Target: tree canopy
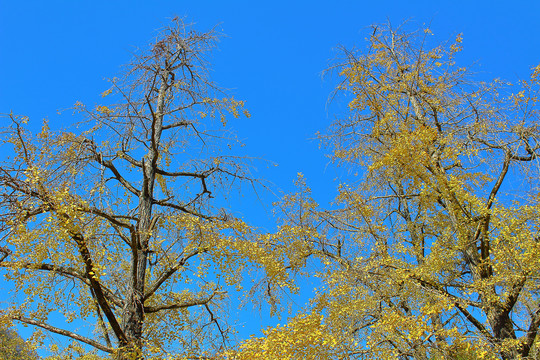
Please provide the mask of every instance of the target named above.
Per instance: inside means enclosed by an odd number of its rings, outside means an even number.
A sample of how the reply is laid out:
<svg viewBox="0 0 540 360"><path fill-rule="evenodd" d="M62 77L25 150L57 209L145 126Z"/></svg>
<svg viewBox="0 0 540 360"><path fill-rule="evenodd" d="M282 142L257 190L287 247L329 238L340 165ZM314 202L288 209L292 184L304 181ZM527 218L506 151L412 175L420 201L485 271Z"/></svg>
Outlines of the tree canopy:
<svg viewBox="0 0 540 360"><path fill-rule="evenodd" d="M103 94L103 103L94 107L76 104L77 126L61 130L50 129L46 121L38 134L29 132L26 117L10 115L0 142L7 155L0 164L0 227L2 234L0 266L15 285L15 294L1 321L27 324L70 339L69 347L51 347L55 360L80 355L87 359L109 356L115 359L402 359L537 359L540 309L539 170L538 98L540 66L534 68L529 79L512 84L501 81L477 82L469 69L457 65L463 37L435 46L429 29L413 33L387 26L374 26L363 50L342 49L343 60L330 69L341 79L332 98L349 104L320 138L337 168L342 169L333 206L321 206L300 173L296 193L286 195L275 206L281 221L276 232L258 230L224 207L230 189L238 184L255 185L250 160L234 153L235 137L227 128L230 117L249 116L242 102L224 94L209 78L208 56L218 37L213 31L200 33L176 19L145 52L140 52ZM280 292L297 292L296 278L315 278L321 284L310 301L284 324L263 330L264 335L233 344L230 339L234 332L224 307L229 291L241 288L247 271L262 273L247 294L264 298L279 311ZM60 313L66 325L50 322Z"/></svg>
<svg viewBox="0 0 540 360"><path fill-rule="evenodd" d="M286 325L267 330L265 337L252 339L243 344L239 359L458 359L531 359L537 357L538 328L540 324L539 289L540 268L538 162L540 147L538 128L538 96L540 67L534 68L531 77L513 86L498 80L491 83L475 82L468 70L455 64L461 46L461 34L452 42L429 48L431 30L411 33L385 26L374 26L365 51L343 49L344 61L334 66L342 81L336 90L335 99L345 98L348 102L348 112L333 122L328 133L321 136L336 165L347 169L340 181L335 207L328 209L318 205L303 179L298 194L284 198L286 219L283 226L302 233L303 250L298 256L313 258L313 275L322 278L323 284L309 306Z"/></svg>
<svg viewBox="0 0 540 360"><path fill-rule="evenodd" d="M32 346L25 342L14 329L10 328L2 327L0 330L0 359L5 360L39 360L40 358L32 347Z"/></svg>
<svg viewBox="0 0 540 360"><path fill-rule="evenodd" d="M200 33L175 18L172 26L165 29L147 51L138 53L122 76L111 80L111 88L102 94L104 103L92 108L78 102L75 111L80 120L76 127L56 131L44 123L41 132L34 135L26 128L27 118L10 115L9 125L3 128L2 146L7 156L0 165L0 224L6 245L0 266L5 270L6 278L14 283L16 292L27 297L23 302L17 295L2 315L8 319L67 337L76 344L65 351L83 349L98 354L108 353L116 359L165 358L172 355L192 358L209 355L229 346L231 329L223 310L228 290L240 285L244 268L277 269L279 263L252 239L250 227L224 208L228 191L239 183L254 184L248 159L235 155L233 148L237 141L227 128L228 117L249 116L241 101L228 97L209 79L208 56L218 37L213 31ZM70 326L60 326L49 321L58 312Z"/></svg>

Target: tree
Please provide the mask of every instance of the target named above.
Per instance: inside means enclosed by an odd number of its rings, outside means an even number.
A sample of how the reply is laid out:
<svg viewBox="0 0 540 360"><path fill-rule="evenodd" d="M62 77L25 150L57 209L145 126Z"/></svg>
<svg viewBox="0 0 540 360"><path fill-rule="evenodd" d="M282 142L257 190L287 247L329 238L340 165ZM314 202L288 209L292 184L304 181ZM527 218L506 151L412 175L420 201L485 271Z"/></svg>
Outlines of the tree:
<svg viewBox="0 0 540 360"><path fill-rule="evenodd" d="M223 98L220 90L209 80L207 58L217 39L216 32L199 33L175 19L173 26L164 30L148 51L137 55L121 79L111 79L111 88L102 94L108 103L91 108L77 103L76 112L85 116L74 131L52 131L46 121L38 135L32 135L26 126L27 118L10 115L10 124L3 129L2 147L8 157L0 164L0 206L5 255L0 264L7 280L14 282L17 293L26 296L25 302L16 296L11 307L2 313L5 318L67 337L77 343L70 348L90 347L97 353L109 353L116 359L166 358L173 355L200 359L226 347L231 333L223 308L228 286L240 286L242 271L250 264L260 268L271 266L276 261L251 239L249 226L223 208L228 190L238 182L252 183L248 159L235 156L230 148L236 141L226 129L228 112L235 117L241 116L243 103L232 98ZM61 326L50 322L52 312L61 312L69 325Z"/></svg>
<svg viewBox="0 0 540 360"><path fill-rule="evenodd" d="M0 330L0 359L5 360L29 360L33 359L38 360L39 357L29 344L24 341L17 333L16 331L10 328L1 327Z"/></svg>
<svg viewBox="0 0 540 360"><path fill-rule="evenodd" d="M490 84L473 82L468 70L454 65L461 46L461 35L452 43L428 48L431 32L411 33L382 26L374 26L366 53L344 50L345 61L335 67L343 80L337 88L335 97L345 96L349 101L348 112L333 123L323 142L332 148L334 163L347 169L338 191L335 209L324 210L314 201L306 185L301 186L299 192L284 199L286 219L280 231L298 234L295 239L304 242L298 258L315 258L315 275L322 278L324 284L304 313L292 319L288 325L269 330L266 337L247 341L237 356L241 359L256 358L277 359L279 355L274 339L281 337L282 352L293 358L316 359L321 354L330 359L537 359L538 329L540 325L540 268L538 162L540 151L538 119L538 99L540 66L534 68L531 79L519 82L515 87L497 80ZM300 246L276 234L273 238L277 247ZM306 333L325 334L314 342ZM516 87L516 94L503 95Z"/></svg>

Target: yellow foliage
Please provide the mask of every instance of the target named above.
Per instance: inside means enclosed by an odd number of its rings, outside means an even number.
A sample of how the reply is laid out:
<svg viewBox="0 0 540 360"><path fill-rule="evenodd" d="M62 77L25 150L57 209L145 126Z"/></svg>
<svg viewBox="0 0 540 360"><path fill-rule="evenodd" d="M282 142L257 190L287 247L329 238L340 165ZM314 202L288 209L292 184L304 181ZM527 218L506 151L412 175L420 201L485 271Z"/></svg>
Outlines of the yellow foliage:
<svg viewBox="0 0 540 360"><path fill-rule="evenodd" d="M308 258L315 264L302 272L319 278L322 284L303 315L292 318L288 324L268 329L263 337L247 340L235 355L239 359L319 359L513 359L538 357L537 345L540 316L538 289L540 285L539 205L537 183L540 153L537 99L539 67L534 68L530 81L521 81L515 95L501 98L502 88L511 85L497 80L490 84L474 84L467 69L455 66L455 56L462 48L462 34L452 43L427 50L429 29L422 34L407 34L388 27L374 27L366 52L345 52L346 61L338 71L343 80L336 91L349 99L349 114L337 119L322 139L336 164L345 168L347 174L341 178L334 208L323 209L313 200L305 179L300 175L297 194L286 196L280 205L284 222L275 234L266 236L276 249L291 247L303 265ZM291 251L287 261L294 263Z"/></svg>
<svg viewBox="0 0 540 360"><path fill-rule="evenodd" d="M295 288L284 268L285 251L275 256L250 225L220 209L214 199L241 181L251 181L248 160L233 155L231 144L238 142L223 129L229 117L249 116L242 101L231 98L218 99L211 96L215 90L207 78L205 57L217 40L214 32L200 33L186 27L178 18L161 35L161 40L148 51L139 53L123 79L112 78L112 87L101 94L104 98L114 90L123 95L118 104L88 108L78 101L75 108L82 119L74 133L52 128L45 122L36 137L26 128L27 118L14 116L2 126L0 142L10 158L1 162L0 205L2 213L0 225L4 231L0 246L9 248L9 256L0 263L16 294L9 299L9 308L0 314L0 321L16 321L74 339L76 343L52 349L55 358L98 358L84 352L90 347L120 359L156 359L188 357L204 353L215 354L228 339L222 330L227 292L242 291L244 275L268 276L270 286ZM43 340L36 336L36 344Z"/></svg>

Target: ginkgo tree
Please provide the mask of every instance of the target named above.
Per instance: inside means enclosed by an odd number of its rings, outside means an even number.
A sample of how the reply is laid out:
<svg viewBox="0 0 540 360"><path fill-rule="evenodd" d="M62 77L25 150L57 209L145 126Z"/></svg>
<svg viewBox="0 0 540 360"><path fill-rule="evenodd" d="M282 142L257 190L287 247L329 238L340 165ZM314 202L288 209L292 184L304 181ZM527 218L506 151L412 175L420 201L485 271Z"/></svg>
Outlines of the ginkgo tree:
<svg viewBox="0 0 540 360"><path fill-rule="evenodd" d="M111 88L103 93L102 105L90 107L77 103L74 115L80 119L77 125L65 130L52 130L45 121L40 132L32 134L27 126L28 118L12 115L4 119L1 139L3 158L0 167L0 198L2 242L0 267L6 279L15 285L10 307L1 309L0 317L4 323L23 323L50 334L66 337L73 341L64 348L55 344L50 349L55 357L70 356L69 352L89 354L109 354L115 359L205 358L226 347L232 330L223 309L228 287L239 286L244 268L281 269L279 262L252 238L250 227L224 208L228 191L239 182L253 183L248 158L236 157L230 148L237 141L227 128L227 117L249 116L241 101L225 97L209 78L207 59L218 38L215 32L197 32L176 18L171 26L162 31L147 52L139 52L121 77L111 79Z"/></svg>
<svg viewBox="0 0 540 360"><path fill-rule="evenodd" d="M347 99L348 109L336 119L322 141L332 152L335 165L344 168L334 208L326 210L317 204L302 178L299 193L285 197L282 205L286 216L279 233L267 235L275 247L300 249L288 269L307 271L324 282L307 309L284 325L265 331L266 336L245 341L235 356L241 359L536 359L540 353L538 349L540 318L540 195L538 187L540 144L538 122L538 94L540 82L540 66L534 68L530 78L512 85L498 80L491 83L475 82L467 69L456 65L462 41L461 35L451 42L429 47L433 40L430 30L411 33L388 26L373 26L366 51L343 50L344 61L334 67L342 79L333 99ZM313 270L304 267L308 258L313 258Z"/></svg>
<svg viewBox="0 0 540 360"><path fill-rule="evenodd" d="M40 360L40 358L27 342L24 341L14 329L1 327L0 330L0 358L3 360Z"/></svg>

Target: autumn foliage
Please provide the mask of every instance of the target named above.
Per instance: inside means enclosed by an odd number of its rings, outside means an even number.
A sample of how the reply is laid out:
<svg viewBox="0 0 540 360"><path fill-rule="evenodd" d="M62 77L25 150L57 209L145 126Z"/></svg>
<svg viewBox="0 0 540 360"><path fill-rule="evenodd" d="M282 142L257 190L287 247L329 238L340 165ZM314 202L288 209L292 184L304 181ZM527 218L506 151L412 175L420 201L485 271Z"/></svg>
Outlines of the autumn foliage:
<svg viewBox="0 0 540 360"><path fill-rule="evenodd" d="M365 50L342 50L343 59L331 69L341 80L332 98L349 104L320 138L341 175L334 205L320 207L305 178L299 175L297 193L286 195L275 207L281 220L277 231L264 233L226 211L219 202L235 183L253 184L249 161L231 152L236 139L226 131L228 119L246 115L242 102L226 96L209 80L206 57L216 40L215 33L197 33L177 20L149 49L135 58L121 78L111 80L111 88L103 93L103 104L91 108L77 103L78 128L53 132L46 123L36 136L27 131L26 118L11 115L1 141L10 158L0 164L0 224L3 236L0 263L6 278L14 283L16 294L10 308L1 310L3 323L24 323L73 340L66 349L52 349L58 359L78 353L106 355L116 359L421 359L534 359L540 355L537 343L540 324L540 258L538 170L538 96L540 67L534 68L530 78L513 85L498 80L490 83L476 82L467 68L457 66L463 36L435 46L430 29L412 33L385 26L373 26ZM234 344L224 304L230 290L243 288L242 276L250 270L262 276L246 294L267 300L274 314L280 311L280 294L299 290L293 279L311 277L321 284L311 301L285 323ZM55 311L61 312L68 328L50 323ZM90 325L90 330L77 331L69 323Z"/></svg>
<svg viewBox="0 0 540 360"><path fill-rule="evenodd" d="M28 118L10 115L2 134L2 147L10 156L0 164L0 225L3 233L4 255L0 264L7 280L14 282L16 294L9 309L2 309L2 321L23 323L72 340L71 344L63 349L55 345L49 349L58 359L83 354L108 354L116 359L164 359L173 356L191 358L215 353L228 345L231 329L223 310L228 289L239 288L244 268L267 269L282 268L251 235L251 228L223 207L225 197L233 185L254 184L248 160L235 155L232 149L237 142L227 129L227 119L250 115L243 108L243 103L223 94L209 78L207 58L217 39L214 32L198 33L177 19L170 28L165 29L148 51L138 54L121 78L111 79L111 88L102 94L104 104L92 107L77 103L74 114L81 120L71 129L55 131L45 122L40 132L33 134L27 128ZM68 325L57 325L59 316Z"/></svg>
<svg viewBox="0 0 540 360"><path fill-rule="evenodd" d="M335 207L328 209L318 206L302 178L298 194L284 198L284 208L288 219L284 225L304 229L302 258L310 257L313 270L302 270L322 279L323 285L304 312L291 319L287 325L267 330L265 337L251 339L242 345L240 359L536 359L540 320L539 293L540 255L539 228L538 157L539 151L537 98L540 68L535 68L530 79L513 86L502 82L474 83L466 68L456 66L456 58L461 48L461 34L448 44L430 47L431 31L410 33L381 26L373 27L366 51L343 50L344 61L335 67L342 81L336 90L335 101L345 98L349 105L347 113L338 118L320 139L331 149L335 165L347 169L340 181Z"/></svg>

